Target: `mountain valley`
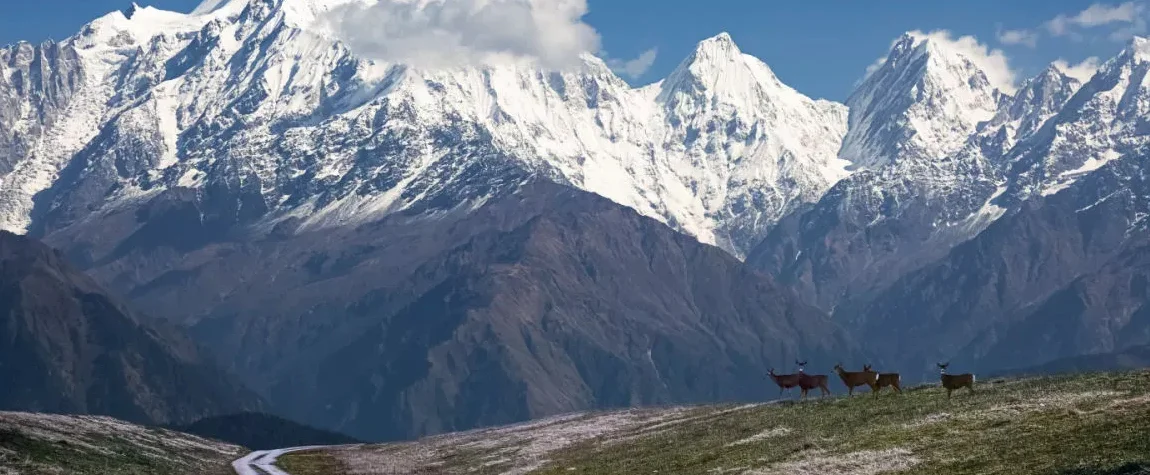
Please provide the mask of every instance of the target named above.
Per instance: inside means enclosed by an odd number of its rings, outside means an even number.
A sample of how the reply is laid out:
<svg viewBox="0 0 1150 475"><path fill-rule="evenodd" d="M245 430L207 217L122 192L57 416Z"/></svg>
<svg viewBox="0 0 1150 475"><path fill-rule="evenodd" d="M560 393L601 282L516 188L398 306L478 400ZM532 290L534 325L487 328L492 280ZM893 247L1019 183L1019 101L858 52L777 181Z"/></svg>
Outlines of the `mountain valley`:
<svg viewBox="0 0 1150 475"><path fill-rule="evenodd" d="M1005 87L968 53L928 33L903 34L843 104L804 96L724 33L701 41L665 79L641 87L626 83L600 58L586 53L577 67L554 70L526 62L430 69L372 59L337 38L322 19L348 0L209 0L191 15L135 6L97 18L65 41L0 47L0 229L39 239L59 253L15 235L0 235L0 250L12 242L32 251L54 279L37 288L62 306L9 311L26 328L57 319L76 331L109 332L132 343L120 359L198 365L203 350L225 366L208 374L238 394L206 410L152 401L125 408L96 404L80 390L62 402L33 397L6 402L8 409L99 413L164 424L261 408L363 440L394 440L510 423L584 410L652 405L765 400L776 390L764 373L804 359L823 371L838 362L897 368L911 382L933 377L938 360L987 372L1041 365L1087 354L1116 354L1150 344L1146 255L1150 192L1147 186L1150 42L1136 37L1085 81L1055 63L1016 86ZM92 381L121 381L142 368L128 364ZM155 347L156 332L168 329L189 335ZM173 385L157 375L142 393ZM59 374L45 358L36 378ZM27 293L20 276L8 287Z"/></svg>

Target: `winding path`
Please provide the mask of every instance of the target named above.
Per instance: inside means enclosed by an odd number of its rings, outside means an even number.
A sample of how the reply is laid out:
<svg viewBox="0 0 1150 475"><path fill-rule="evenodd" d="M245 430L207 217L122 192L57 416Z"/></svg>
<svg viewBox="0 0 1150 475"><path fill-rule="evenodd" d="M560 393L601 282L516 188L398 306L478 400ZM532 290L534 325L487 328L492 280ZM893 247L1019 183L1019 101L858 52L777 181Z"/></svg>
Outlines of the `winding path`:
<svg viewBox="0 0 1150 475"><path fill-rule="evenodd" d="M306 446L300 447L262 451L255 451L233 462L232 465L238 475L290 475L274 465L279 456L294 452L323 448L326 446Z"/></svg>

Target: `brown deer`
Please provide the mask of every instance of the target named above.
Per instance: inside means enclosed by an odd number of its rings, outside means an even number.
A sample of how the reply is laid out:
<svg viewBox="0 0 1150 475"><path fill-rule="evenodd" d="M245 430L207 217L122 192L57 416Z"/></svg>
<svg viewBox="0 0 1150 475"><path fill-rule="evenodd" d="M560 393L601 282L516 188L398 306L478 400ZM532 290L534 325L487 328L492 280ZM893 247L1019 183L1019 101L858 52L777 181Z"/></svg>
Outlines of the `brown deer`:
<svg viewBox="0 0 1150 475"><path fill-rule="evenodd" d="M969 373L954 375L946 374L949 363L936 363L940 369L942 387L946 388L948 399L950 398L953 391L958 389L965 388L969 389L971 393L974 393L973 385L975 381L975 376Z"/></svg>
<svg viewBox="0 0 1150 475"><path fill-rule="evenodd" d="M799 380L800 378L798 374L776 374L772 367L768 373L772 380L779 386L780 390L779 397L782 397L785 390L799 386Z"/></svg>
<svg viewBox="0 0 1150 475"><path fill-rule="evenodd" d="M899 373L878 373L876 381L876 392L887 386L892 387L896 392L901 394L901 390L900 386L901 378ZM864 365L864 371L873 371L871 365Z"/></svg>
<svg viewBox="0 0 1150 475"><path fill-rule="evenodd" d="M806 361L800 362L796 360L796 363L799 367L799 378L798 382L801 393L800 399L805 399L809 390L817 388L820 389L820 397L831 394L828 387L828 377L825 375L809 375L804 372L804 368L807 363Z"/></svg>
<svg viewBox="0 0 1150 475"><path fill-rule="evenodd" d="M865 369L861 372L849 372L844 369L840 363L835 366L834 369L848 388L848 396L853 396L853 390L855 387L866 386L870 387L872 391L876 393L877 398L876 385L877 373Z"/></svg>

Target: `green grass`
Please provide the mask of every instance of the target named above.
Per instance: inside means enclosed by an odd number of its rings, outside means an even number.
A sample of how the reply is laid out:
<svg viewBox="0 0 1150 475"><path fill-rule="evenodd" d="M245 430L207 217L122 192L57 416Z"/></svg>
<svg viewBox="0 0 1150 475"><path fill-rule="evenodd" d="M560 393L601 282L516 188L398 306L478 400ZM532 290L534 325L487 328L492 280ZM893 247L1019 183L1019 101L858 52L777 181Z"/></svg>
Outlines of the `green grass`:
<svg viewBox="0 0 1150 475"><path fill-rule="evenodd" d="M1150 380L1145 373L1129 373L1058 377L978 384L974 395L961 390L950 400L937 388L911 390L899 395L886 393L875 399L869 394L802 403L765 406L714 415L703 421L678 425L670 431L621 443L597 440L571 447L553 456L550 464L538 473L561 474L674 473L678 474L739 473L756 468L770 474L772 467L835 467L835 461L867 459L867 453L888 453L884 456L872 456L877 464L903 459L908 474L1115 474L1150 462ZM730 444L772 428L789 428L788 434L737 445ZM841 473L850 473L848 463Z"/></svg>
<svg viewBox="0 0 1150 475"><path fill-rule="evenodd" d="M331 454L320 451L302 451L284 455L278 459L276 465L283 470L293 475L334 475L346 473L346 466Z"/></svg>
<svg viewBox="0 0 1150 475"><path fill-rule="evenodd" d="M632 412L628 422L569 443L551 444L542 453L538 442L569 438L562 421L532 428L445 436L411 444L368 446L329 451L349 467L345 473L369 473L407 459L403 473L502 473L511 468L534 468L528 473L550 475L683 474L687 475L816 473L829 475L887 473L944 475L983 474L1115 475L1150 475L1150 372L1131 372L978 382L974 394L961 390L948 400L943 389L932 386L909 388L900 395L885 391L877 399L867 392L853 396L746 406L707 406ZM601 413L571 419L573 425L594 426L596 421L620 420L620 413Z"/></svg>

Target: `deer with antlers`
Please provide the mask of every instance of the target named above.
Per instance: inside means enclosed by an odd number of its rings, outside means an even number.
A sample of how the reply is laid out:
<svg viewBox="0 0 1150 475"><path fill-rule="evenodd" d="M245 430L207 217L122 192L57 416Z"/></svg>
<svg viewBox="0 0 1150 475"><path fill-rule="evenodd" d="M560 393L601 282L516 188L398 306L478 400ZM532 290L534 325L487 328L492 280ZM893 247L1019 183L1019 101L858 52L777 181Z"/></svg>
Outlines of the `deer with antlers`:
<svg viewBox="0 0 1150 475"><path fill-rule="evenodd" d="M834 369L848 388L848 395L853 397L853 389L856 387L865 386L870 387L877 398L876 382L878 374L869 370L868 367L864 367L864 371L858 372L849 372L844 369L840 363L835 366Z"/></svg>
<svg viewBox="0 0 1150 475"><path fill-rule="evenodd" d="M828 387L828 377L825 375L809 375L804 372L804 368L807 363L806 361L800 362L796 360L796 363L799 367L799 378L798 382L801 393L800 399L805 399L809 390L817 388L820 389L820 397L831 394Z"/></svg>
<svg viewBox="0 0 1150 475"><path fill-rule="evenodd" d="M877 373L875 389L876 393L885 387L892 387L896 392L901 394L901 387L900 389L901 378L899 373ZM872 365L864 365L864 371L869 372L873 372Z"/></svg>
<svg viewBox="0 0 1150 475"><path fill-rule="evenodd" d="M969 389L971 393L974 393L973 385L975 381L975 375L968 373L955 375L947 374L947 370L949 362L945 363L936 363L940 370L941 382L943 387L946 388L948 399L950 398L953 391L958 389L965 388Z"/></svg>

